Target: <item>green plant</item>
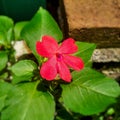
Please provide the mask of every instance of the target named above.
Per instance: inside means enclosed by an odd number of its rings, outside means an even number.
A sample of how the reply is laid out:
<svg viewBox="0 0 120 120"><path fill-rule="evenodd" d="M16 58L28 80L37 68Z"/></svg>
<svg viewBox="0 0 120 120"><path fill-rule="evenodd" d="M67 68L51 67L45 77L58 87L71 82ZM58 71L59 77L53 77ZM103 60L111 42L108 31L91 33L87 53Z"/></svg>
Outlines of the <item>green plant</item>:
<svg viewBox="0 0 120 120"><path fill-rule="evenodd" d="M0 16L0 50L1 48L0 55L0 102L1 120L54 120L52 119L60 120L64 120L68 119L73 120L78 120L82 116L99 114L100 112L104 112L108 107L116 102L116 98L120 95L120 87L116 81L96 71L91 68L91 56L96 46L93 44L82 42L77 41L76 43L78 47L78 51L74 55L81 57L84 62L84 69L78 72L71 70L72 80L69 84L60 80L47 81L40 76L38 68L43 63L45 59L36 52L36 42L42 38L42 36L47 35L54 37L60 44L63 39L63 36L61 31L57 24L52 17L47 11L42 8L40 8L31 21L26 22L22 23L18 23L14 26L12 19L4 16ZM31 50L33 54L36 59L32 60L31 58L27 59L23 59L18 61L15 60L14 51L11 41L16 40L20 38L24 39Z"/></svg>

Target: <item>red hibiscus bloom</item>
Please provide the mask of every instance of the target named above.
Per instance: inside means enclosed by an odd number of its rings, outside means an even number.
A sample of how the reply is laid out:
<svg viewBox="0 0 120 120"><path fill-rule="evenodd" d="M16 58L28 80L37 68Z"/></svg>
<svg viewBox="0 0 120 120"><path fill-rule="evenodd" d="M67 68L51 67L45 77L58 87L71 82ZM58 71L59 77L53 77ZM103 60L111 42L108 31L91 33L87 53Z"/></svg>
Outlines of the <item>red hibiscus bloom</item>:
<svg viewBox="0 0 120 120"><path fill-rule="evenodd" d="M79 70L83 68L84 66L84 65L83 61L79 58L72 55L74 53L78 51L78 49L77 45L76 45L74 40L71 38L66 39L62 44L58 45L57 41L53 38L49 36L43 36L42 39L42 41L37 41L36 46L37 53L42 56L48 58L48 60L44 63L42 65L40 71L41 76L47 80L54 80L58 73L60 76L60 78L67 82L70 82L71 80L71 75L69 69L69 67L73 68L75 70Z"/></svg>

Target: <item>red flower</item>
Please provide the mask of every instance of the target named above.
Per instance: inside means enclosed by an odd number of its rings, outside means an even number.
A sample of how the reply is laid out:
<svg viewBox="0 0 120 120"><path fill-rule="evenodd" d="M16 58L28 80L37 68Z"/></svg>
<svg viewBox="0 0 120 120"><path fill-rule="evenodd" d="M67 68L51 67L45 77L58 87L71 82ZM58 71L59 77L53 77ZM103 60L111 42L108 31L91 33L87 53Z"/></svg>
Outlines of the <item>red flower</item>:
<svg viewBox="0 0 120 120"><path fill-rule="evenodd" d="M74 69L75 70L79 70L83 68L84 66L84 65L83 61L79 58L72 55L74 53L78 51L78 49L77 45L76 45L74 40L71 38L66 39L62 44L58 45L57 41L53 38L49 36L44 36L43 35L41 43L40 41L37 41L36 46L37 53L42 56L48 58L48 60L44 63L42 65L40 71L41 76L47 80L53 80L57 75L58 73L60 76L60 78L67 82L70 82L71 80L71 75L68 66Z"/></svg>

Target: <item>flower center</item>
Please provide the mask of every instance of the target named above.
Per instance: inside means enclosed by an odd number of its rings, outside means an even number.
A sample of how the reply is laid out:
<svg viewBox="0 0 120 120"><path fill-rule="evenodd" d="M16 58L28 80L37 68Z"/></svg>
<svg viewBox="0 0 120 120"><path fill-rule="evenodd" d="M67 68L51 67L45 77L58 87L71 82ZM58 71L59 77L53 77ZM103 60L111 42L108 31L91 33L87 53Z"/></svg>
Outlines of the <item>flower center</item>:
<svg viewBox="0 0 120 120"><path fill-rule="evenodd" d="M61 61L63 57L62 58L62 54L58 53L56 53L57 60L60 61Z"/></svg>

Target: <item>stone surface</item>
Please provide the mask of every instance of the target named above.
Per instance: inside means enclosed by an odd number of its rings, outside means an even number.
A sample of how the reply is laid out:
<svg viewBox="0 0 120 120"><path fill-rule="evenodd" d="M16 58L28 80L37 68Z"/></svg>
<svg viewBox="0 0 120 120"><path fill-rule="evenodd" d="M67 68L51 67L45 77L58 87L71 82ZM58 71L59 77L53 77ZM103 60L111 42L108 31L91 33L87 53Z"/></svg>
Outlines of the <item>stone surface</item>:
<svg viewBox="0 0 120 120"><path fill-rule="evenodd" d="M31 54L32 52L31 51L23 40L19 41L16 41L13 46L14 46L15 52L15 56L16 60L22 56L26 54Z"/></svg>
<svg viewBox="0 0 120 120"><path fill-rule="evenodd" d="M99 48L100 47L120 47L120 0L73 0L61 0L60 4L61 8L61 18L64 18L64 25L62 24L63 29L68 30L66 33L70 36L77 40L84 41L92 42L97 44Z"/></svg>
<svg viewBox="0 0 120 120"><path fill-rule="evenodd" d="M105 69L101 70L101 72L111 78L118 80L120 83L120 68L113 68L109 69Z"/></svg>
<svg viewBox="0 0 120 120"><path fill-rule="evenodd" d="M101 48L103 49L95 49L92 56L92 61L94 62L101 63L105 63L108 62L106 63L111 62L120 62L120 48L105 48L107 49Z"/></svg>

